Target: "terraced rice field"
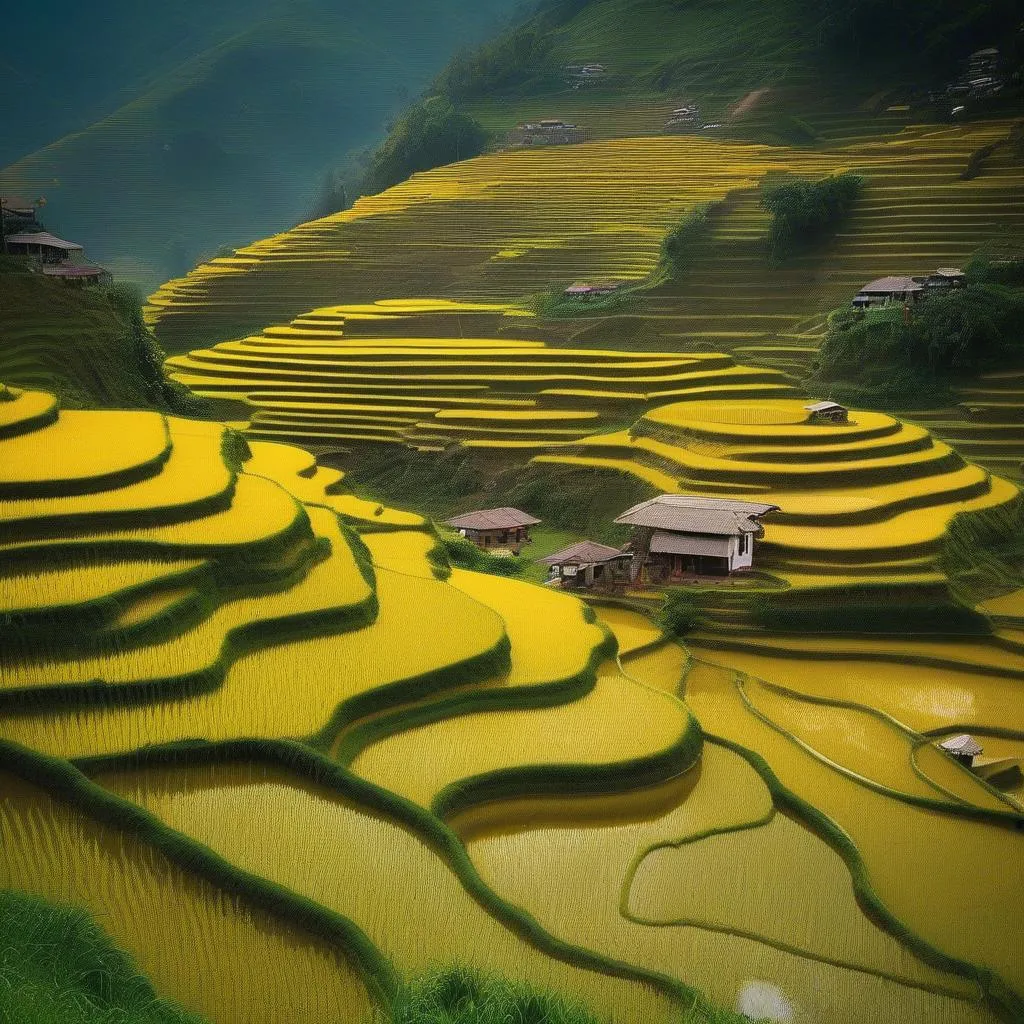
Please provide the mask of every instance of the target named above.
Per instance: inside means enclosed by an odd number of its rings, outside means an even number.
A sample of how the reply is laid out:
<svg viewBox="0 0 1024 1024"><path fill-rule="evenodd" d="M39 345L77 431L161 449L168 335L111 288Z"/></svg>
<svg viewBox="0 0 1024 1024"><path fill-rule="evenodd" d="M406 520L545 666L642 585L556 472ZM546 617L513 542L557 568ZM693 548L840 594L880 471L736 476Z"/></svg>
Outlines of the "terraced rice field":
<svg viewBox="0 0 1024 1024"><path fill-rule="evenodd" d="M604 1020L668 1023L711 1002L745 1009L770 997L797 1022L896 1019L988 1024L1016 1013L1024 983L1016 950L1022 804L938 752L933 738L967 727L992 744L992 756L1014 758L1024 736L1016 690L1023 674L1010 634L1020 618L1013 594L986 602L1004 638L833 640L754 631L726 602L684 649L633 608L587 606L549 587L447 567L430 522L344 493L344 479L301 448L255 437L249 445L219 425L159 417L136 432L138 413L78 414L70 419L100 450L65 445L63 417L46 396L10 393L0 451L7 491L0 495L0 830L0 883L88 907L167 995L214 1020L282 1022L330 1015L339 1006L367 1023L403 980L433 965L465 964L587 1001ZM811 427L793 399L697 399L653 408L635 430L555 446L542 458L618 458L624 472L655 472L732 493L769 493L784 509L766 545L779 578L827 580L911 561L892 522L928 514L908 535L922 549L907 578L943 578L934 560L953 501L930 498L924 480L963 502L1013 500L997 481L981 481L925 433L872 413L845 427ZM47 484L33 460L5 460L5 445L43 457L59 446L60 478ZM852 531L843 556L826 568L817 538L824 531Z"/></svg>
<svg viewBox="0 0 1024 1024"><path fill-rule="evenodd" d="M1008 135L1011 123L994 121L958 126L917 125L895 134L865 135L864 125L823 124L832 139L819 149L792 149L690 136L620 138L540 151L498 153L424 173L378 196L361 199L350 211L298 227L201 266L184 278L169 282L152 297L149 317L167 350L179 352L195 345L193 339L224 341L341 301L363 303L405 295L502 304L572 280L607 277L638 280L652 272L665 229L697 204L730 197L715 226L711 247L684 282L657 290L629 311L644 316L673 346L700 341L785 370L803 367L820 340L826 312L845 303L863 282L888 273L922 273L961 262L983 242L1024 223L1022 168L992 159L973 180L960 180L971 153ZM851 169L867 175L868 187L849 226L827 250L775 269L766 263L762 241L767 224L755 189L765 175L785 172L814 177Z"/></svg>
<svg viewBox="0 0 1024 1024"><path fill-rule="evenodd" d="M766 521L760 566L798 590L820 589L823 596L854 584L882 580L921 587L941 585L945 579L940 561L944 538L955 516L1016 508L1021 498L1015 485L965 462L958 453L923 430L877 412L853 411L850 424L818 425L809 422L802 400L761 398L755 401L679 402L649 410L630 430L590 436L534 457L534 463L593 467L631 475L666 493L703 493L755 500L777 505L781 509Z"/></svg>

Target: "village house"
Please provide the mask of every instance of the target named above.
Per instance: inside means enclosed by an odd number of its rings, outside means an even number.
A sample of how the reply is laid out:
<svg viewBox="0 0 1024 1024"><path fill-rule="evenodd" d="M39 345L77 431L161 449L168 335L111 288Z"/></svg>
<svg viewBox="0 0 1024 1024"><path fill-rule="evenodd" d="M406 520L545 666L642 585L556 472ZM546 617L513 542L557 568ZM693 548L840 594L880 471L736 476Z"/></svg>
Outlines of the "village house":
<svg viewBox="0 0 1024 1024"><path fill-rule="evenodd" d="M763 535L762 517L779 509L774 505L719 498L684 495L662 495L632 507L617 518L615 523L632 527L630 577L635 582L661 584L680 580L685 576L723 576L753 568L755 540Z"/></svg>
<svg viewBox="0 0 1024 1024"><path fill-rule="evenodd" d="M584 138L583 130L577 125L553 118L517 125L509 135L509 145L517 147L560 145L582 142Z"/></svg>
<svg viewBox="0 0 1024 1024"><path fill-rule="evenodd" d="M700 127L701 119L699 107L695 104L680 106L672 110L663 130L667 132L692 130Z"/></svg>
<svg viewBox="0 0 1024 1024"><path fill-rule="evenodd" d="M852 301L852 307L859 309L865 309L889 305L895 303L912 305L919 299L924 291L924 285L908 276L887 276L870 282L863 286Z"/></svg>
<svg viewBox="0 0 1024 1024"><path fill-rule="evenodd" d="M81 257L85 250L80 244L63 240L45 231L19 232L5 236L8 254L33 257L42 263L56 264Z"/></svg>
<svg viewBox="0 0 1024 1024"><path fill-rule="evenodd" d="M611 295L625 286L626 281L601 281L597 282L576 282L565 289L563 294L567 298L583 301L591 301Z"/></svg>
<svg viewBox="0 0 1024 1024"><path fill-rule="evenodd" d="M21 197L9 195L0 195L0 218L3 234L7 235L28 230L41 230L37 220L37 210L43 204L43 200L30 201Z"/></svg>
<svg viewBox="0 0 1024 1024"><path fill-rule="evenodd" d="M803 406L809 414L809 422L813 424L831 423L836 424L845 424L849 422L849 413L847 408L833 401L821 401Z"/></svg>
<svg viewBox="0 0 1024 1024"><path fill-rule="evenodd" d="M975 758L984 752L982 746L968 734L962 734L950 738L940 743L939 747L962 764L969 768L973 766Z"/></svg>
<svg viewBox="0 0 1024 1024"><path fill-rule="evenodd" d="M530 542L529 528L537 525L542 521L511 506L492 509L480 510L459 515L447 520L446 524L479 548L492 554L501 555L519 555L523 547Z"/></svg>
<svg viewBox="0 0 1024 1024"><path fill-rule="evenodd" d="M943 294L964 286L966 279L964 271L959 268L938 268L921 281L929 294Z"/></svg>
<svg viewBox="0 0 1024 1024"><path fill-rule="evenodd" d="M628 582L632 553L613 547L588 540L584 540L569 546L551 555L538 559L538 563L549 566L549 584L557 583L565 589L589 589L595 586L610 587Z"/></svg>

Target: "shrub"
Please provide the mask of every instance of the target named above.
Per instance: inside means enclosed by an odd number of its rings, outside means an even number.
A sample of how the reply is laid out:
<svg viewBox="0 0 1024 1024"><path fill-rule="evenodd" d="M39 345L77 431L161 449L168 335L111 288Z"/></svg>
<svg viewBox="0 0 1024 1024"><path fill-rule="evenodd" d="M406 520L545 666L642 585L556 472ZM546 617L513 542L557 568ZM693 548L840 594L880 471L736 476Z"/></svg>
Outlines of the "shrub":
<svg viewBox="0 0 1024 1024"><path fill-rule="evenodd" d="M679 279L692 269L707 242L713 215L722 205L722 201L700 204L688 212L680 222L664 237L661 247L661 267L666 276L672 279Z"/></svg>
<svg viewBox="0 0 1024 1024"><path fill-rule="evenodd" d="M444 96L432 96L414 105L393 125L387 138L371 158L360 189L365 194L375 194L403 181L415 173L476 156L483 152L489 136L479 123L467 115L457 111Z"/></svg>
<svg viewBox="0 0 1024 1024"><path fill-rule="evenodd" d="M851 173L845 173L814 182L798 179L762 188L761 205L772 217L768 235L769 250L774 257L783 259L819 242L833 234L840 227L863 190L864 178Z"/></svg>
<svg viewBox="0 0 1024 1024"><path fill-rule="evenodd" d="M658 623L665 632L674 636L682 637L697 628L700 623L700 615L698 606L691 592L681 588L672 588L666 591L663 605L658 618Z"/></svg>
<svg viewBox="0 0 1024 1024"><path fill-rule="evenodd" d="M524 571L527 565L522 558L515 556L502 556L491 554L478 548L475 544L459 535L447 532L441 532L440 539L446 555L451 565L478 572L482 572L500 576L520 576Z"/></svg>
<svg viewBox="0 0 1024 1024"><path fill-rule="evenodd" d="M902 309L890 307L869 311L863 316L849 309L834 314L809 383L813 390L869 404L929 404L948 400L950 387L960 378L994 368L1024 356L1024 290L997 285L971 284L948 295L929 298L919 305L907 322Z"/></svg>

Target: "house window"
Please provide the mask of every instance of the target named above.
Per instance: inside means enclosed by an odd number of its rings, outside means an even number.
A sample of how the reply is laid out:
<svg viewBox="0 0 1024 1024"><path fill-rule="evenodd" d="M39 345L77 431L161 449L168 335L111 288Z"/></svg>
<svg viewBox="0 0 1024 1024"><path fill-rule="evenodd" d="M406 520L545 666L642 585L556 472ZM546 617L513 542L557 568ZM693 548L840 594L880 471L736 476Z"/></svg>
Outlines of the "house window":
<svg viewBox="0 0 1024 1024"><path fill-rule="evenodd" d="M747 555L750 551L750 541L751 535L748 533L742 533L740 540L740 555Z"/></svg>

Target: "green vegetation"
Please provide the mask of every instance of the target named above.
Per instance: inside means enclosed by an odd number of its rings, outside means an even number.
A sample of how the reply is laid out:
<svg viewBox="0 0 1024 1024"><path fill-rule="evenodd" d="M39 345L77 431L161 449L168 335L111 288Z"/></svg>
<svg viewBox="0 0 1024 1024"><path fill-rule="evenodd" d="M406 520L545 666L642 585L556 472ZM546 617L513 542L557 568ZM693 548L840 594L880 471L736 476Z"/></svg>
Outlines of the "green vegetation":
<svg viewBox="0 0 1024 1024"><path fill-rule="evenodd" d="M7 1024L200 1024L200 1018L158 998L148 980L140 974L129 956L118 949L85 911L64 907L57 907L36 896L10 891L0 891L0 1020Z"/></svg>
<svg viewBox="0 0 1024 1024"><path fill-rule="evenodd" d="M835 234L845 220L864 189L864 179L857 174L845 173L828 177L820 181L795 180L762 187L760 205L772 216L767 238L770 252L774 259L787 259Z"/></svg>
<svg viewBox="0 0 1024 1024"><path fill-rule="evenodd" d="M1024 289L1000 284L971 283L949 295L924 299L909 316L899 307L884 307L861 314L850 309L835 313L809 383L813 389L874 406L901 404L916 407L940 404L950 399L953 386L966 377L1020 361L1024 354ZM1011 275L1016 268L1009 264L991 271L979 268L977 274Z"/></svg>
<svg viewBox="0 0 1024 1024"><path fill-rule="evenodd" d="M663 605L658 616L658 623L665 632L673 636L682 637L700 626L701 620L699 606L691 589L683 588L671 588L666 591Z"/></svg>
<svg viewBox="0 0 1024 1024"><path fill-rule="evenodd" d="M502 576L521 576L526 568L526 560L520 557L498 556L482 550L465 538L448 531L441 531L440 538L443 549L449 563L460 568Z"/></svg>
<svg viewBox="0 0 1024 1024"><path fill-rule="evenodd" d="M456 968L429 974L402 988L389 1017L392 1024L546 1024L596 1024L596 1018L584 1006L572 1004L555 996L462 968Z"/></svg>
<svg viewBox="0 0 1024 1024"><path fill-rule="evenodd" d="M65 408L151 408L191 416L204 416L208 404L180 385L166 379L162 369L164 354L142 320L140 296L128 285L117 284L104 288L77 289L37 274L0 272L0 379L13 386L54 392Z"/></svg>
<svg viewBox="0 0 1024 1024"><path fill-rule="evenodd" d="M661 256L661 269L668 278L678 280L684 277L696 264L708 241L715 213L723 208L724 202L718 201L699 205L689 211L679 223L667 233L662 243Z"/></svg>
<svg viewBox="0 0 1024 1024"><path fill-rule="evenodd" d="M395 124L384 143L372 156L360 188L363 193L377 193L403 181L415 173L481 155L487 141L487 134L480 124L466 115L457 111L446 98L435 96L426 99L407 110Z"/></svg>

